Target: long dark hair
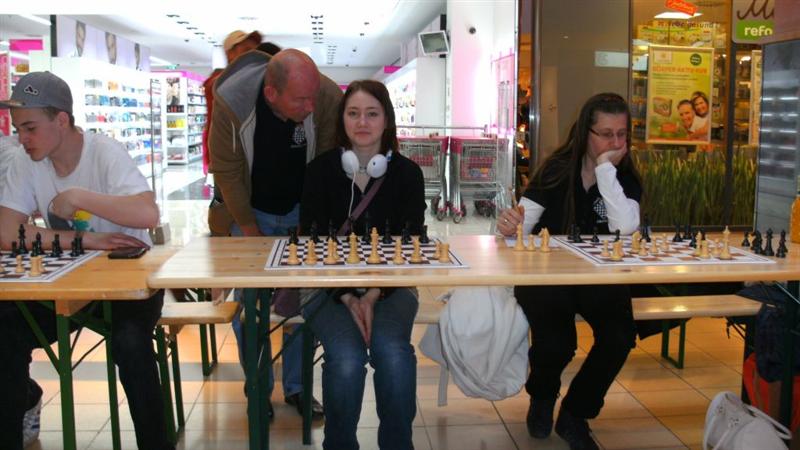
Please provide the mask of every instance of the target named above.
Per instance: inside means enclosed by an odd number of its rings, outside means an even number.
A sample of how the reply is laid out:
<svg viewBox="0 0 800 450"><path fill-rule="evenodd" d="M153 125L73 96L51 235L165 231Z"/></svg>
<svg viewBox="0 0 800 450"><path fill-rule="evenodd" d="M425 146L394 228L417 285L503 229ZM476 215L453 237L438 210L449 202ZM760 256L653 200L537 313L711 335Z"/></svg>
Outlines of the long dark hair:
<svg viewBox="0 0 800 450"><path fill-rule="evenodd" d="M346 149L350 149L352 145L346 133L344 125L344 114L347 101L353 94L359 91L363 91L375 98L381 104L386 120L386 127L382 136L380 153L385 154L390 150L397 154L398 149L397 130L394 109L387 88L383 83L373 80L364 79L351 82L339 103L338 114L336 120L336 145Z"/></svg>
<svg viewBox="0 0 800 450"><path fill-rule="evenodd" d="M630 155L631 120L629 108L624 98L614 93L602 93L593 96L587 100L581 109L577 120L572 126L568 135L567 141L554 151L539 167L535 172L531 181L535 187L544 190L554 189L562 185L567 180L565 203L565 215L562 226L565 231L568 225L575 222L575 186L580 173L582 161L587 150L590 130L597 122L597 113L618 114L625 114L627 125L627 143L628 151L617 166L618 171L631 173L638 181L639 177Z"/></svg>

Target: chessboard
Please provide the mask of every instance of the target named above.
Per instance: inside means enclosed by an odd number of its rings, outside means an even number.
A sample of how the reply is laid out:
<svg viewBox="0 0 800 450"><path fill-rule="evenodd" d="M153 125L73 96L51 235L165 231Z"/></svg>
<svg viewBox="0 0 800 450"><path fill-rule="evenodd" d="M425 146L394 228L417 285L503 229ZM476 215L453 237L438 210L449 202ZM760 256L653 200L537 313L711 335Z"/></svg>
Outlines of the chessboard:
<svg viewBox="0 0 800 450"><path fill-rule="evenodd" d="M669 250L665 252L659 248L658 253L641 256L631 251L631 236L622 236L624 257L619 261L614 261L609 257L601 257L603 240L607 240L610 252L616 236L611 235L604 235L598 236L600 243L591 243L591 236L582 235L583 243L574 243L565 236L553 236L552 238L560 246L582 257L597 266L667 265L696 265L719 264L766 264L775 263L775 261L730 245L731 260L723 260L713 256L703 258L693 255L695 248L689 246L689 241L677 242L669 242Z"/></svg>
<svg viewBox="0 0 800 450"><path fill-rule="evenodd" d="M289 254L289 238L282 238L275 241L265 266L264 270L285 269L352 269L359 268L382 269L404 269L422 267L427 269L442 268L450 269L469 267L450 249L449 256L450 262L443 263L433 258L437 242L443 242L436 238L430 238L428 243L420 243L420 250L422 259L422 263L409 263L413 250L413 244L402 244L402 252L406 262L401 265L394 264L392 260L395 253L395 244L378 244L378 253L382 261L377 264L368 264L366 260L371 252L371 244L359 240L358 250L360 262L356 264L351 264L346 262L350 250L348 239L340 237L337 247L338 263L329 265L322 262L327 255L327 244L322 241L314 246L318 261L313 265L307 265L305 262L308 237L298 237L299 242L297 250L297 255L301 262L300 266L288 264Z"/></svg>
<svg viewBox="0 0 800 450"><path fill-rule="evenodd" d="M22 255L22 265L25 271L21 273L16 273L17 265L16 258L9 252L2 252L0 259L0 282L51 282L78 267L93 258L102 253L101 251L85 251L85 253L76 257L70 256L69 252L64 252L60 257L51 257L48 253L44 253L42 262L43 270L42 275L36 276L30 276L30 253Z"/></svg>

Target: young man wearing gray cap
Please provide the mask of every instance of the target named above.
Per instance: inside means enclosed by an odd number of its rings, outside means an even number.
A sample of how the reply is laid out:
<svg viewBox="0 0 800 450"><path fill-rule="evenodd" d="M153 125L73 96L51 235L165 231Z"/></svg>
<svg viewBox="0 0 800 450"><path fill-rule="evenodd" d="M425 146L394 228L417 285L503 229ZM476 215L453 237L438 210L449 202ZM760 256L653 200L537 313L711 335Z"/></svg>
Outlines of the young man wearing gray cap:
<svg viewBox="0 0 800 450"><path fill-rule="evenodd" d="M82 235L85 248L105 250L123 247L146 247L151 245L147 229L158 224L158 210L147 182L121 144L103 135L83 132L74 125L70 87L62 80L50 72L32 72L19 80L9 100L0 102L0 107L10 108L12 120L26 154L19 154L10 165L0 197L0 247L9 249L21 224L29 237L40 232L45 248L59 234L62 242L70 242L78 232L70 229L70 222L78 211L89 216L89 230ZM152 343L152 334L163 304L163 290L146 301L114 302L112 306L112 351L128 401L139 449L174 449L167 440L162 397ZM33 350L39 343L19 310L15 307L0 309L0 361L4 361L4 368L0 373L0 449L22 449L23 416L31 401L28 397L29 367ZM27 308L51 343L56 339L55 315L52 310L37 303L28 303ZM41 213L49 229L28 225L28 217L37 211Z"/></svg>

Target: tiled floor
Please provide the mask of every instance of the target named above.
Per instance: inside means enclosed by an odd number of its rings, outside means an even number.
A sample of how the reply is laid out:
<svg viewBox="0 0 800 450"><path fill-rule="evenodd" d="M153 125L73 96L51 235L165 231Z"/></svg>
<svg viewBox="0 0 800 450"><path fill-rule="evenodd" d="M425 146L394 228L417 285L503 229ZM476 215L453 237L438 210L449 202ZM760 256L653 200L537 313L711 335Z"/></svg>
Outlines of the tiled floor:
<svg viewBox="0 0 800 450"><path fill-rule="evenodd" d="M701 448L705 415L710 399L721 390L740 391L742 339L733 333L727 338L724 319L693 319L688 323L686 369L678 370L660 359L660 335L639 342L607 395L605 407L591 425L601 446L606 449ZM414 448L425 450L520 449L567 449L564 442L554 435L544 441L529 438L525 425L528 398L525 392L499 402L467 398L454 386L450 385L448 406L437 407L438 366L418 352L417 418L414 423ZM220 363L210 378L204 379L200 371L199 340L197 327L187 327L180 335L184 399L187 416L186 430L180 437L179 449L247 449L246 405L242 390L243 375L237 361L235 340L229 326L217 327ZM101 346L78 368L75 375L78 446L82 449L111 449L104 355ZM41 437L33 449L61 449L59 388L56 375L43 351L36 351L31 373L45 389ZM271 449L321 448L322 423L314 423L313 446L301 446L301 421L296 412L284 403L279 382L272 397L277 413L271 432ZM168 206L173 245L182 245L205 229L206 200L170 200ZM377 449L377 421L372 384L368 383L358 435L363 449ZM431 235L490 233L490 220L469 215L461 224L431 219ZM571 380L592 344L591 331L585 323L578 323L580 349L562 377L565 386ZM123 449L135 449L135 440L124 394L120 389ZM90 348L99 338L85 331L78 344L78 351ZM420 289L424 301L432 301L443 289ZM413 343L417 343L425 330L421 325L414 329ZM315 371L315 396L321 398L318 367ZM200 177L183 175L186 186Z"/></svg>

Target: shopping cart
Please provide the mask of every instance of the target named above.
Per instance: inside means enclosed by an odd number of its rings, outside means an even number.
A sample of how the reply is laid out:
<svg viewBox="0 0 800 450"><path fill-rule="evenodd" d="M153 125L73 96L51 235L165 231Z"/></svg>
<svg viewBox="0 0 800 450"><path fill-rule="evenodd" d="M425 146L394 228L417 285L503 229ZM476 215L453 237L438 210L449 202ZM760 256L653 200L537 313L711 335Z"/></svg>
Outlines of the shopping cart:
<svg viewBox="0 0 800 450"><path fill-rule="evenodd" d="M431 212L440 220L447 214L447 193L445 175L445 162L448 149L449 138L445 136L439 137L421 137L405 136L398 138L400 149L400 153L417 163L422 171L425 184L425 197L431 199Z"/></svg>
<svg viewBox="0 0 800 450"><path fill-rule="evenodd" d="M498 203L502 206L505 201L505 190L501 176L506 165L508 140L501 138L451 137L450 174L451 186L449 198L450 202L453 206L453 219L455 223L459 223L467 213L466 205L463 199L466 195L471 195L475 201L476 212L487 217L496 215Z"/></svg>

